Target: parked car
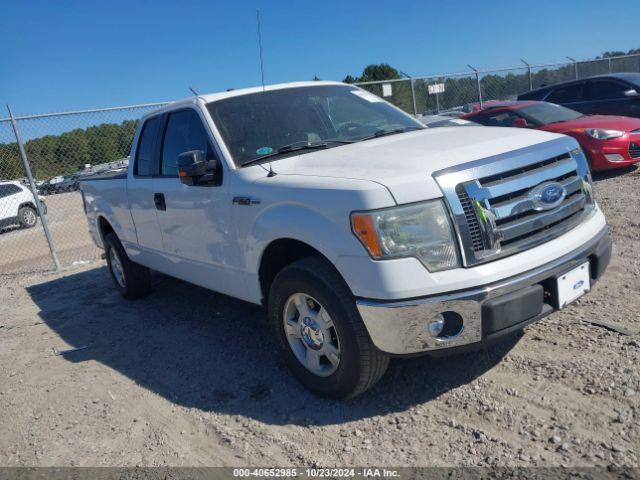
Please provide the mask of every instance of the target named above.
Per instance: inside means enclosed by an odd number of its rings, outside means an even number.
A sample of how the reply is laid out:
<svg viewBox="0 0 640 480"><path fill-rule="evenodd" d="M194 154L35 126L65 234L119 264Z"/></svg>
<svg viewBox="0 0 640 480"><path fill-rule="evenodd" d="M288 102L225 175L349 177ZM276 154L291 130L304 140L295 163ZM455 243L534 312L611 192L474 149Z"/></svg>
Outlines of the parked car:
<svg viewBox="0 0 640 480"><path fill-rule="evenodd" d="M293 374L312 391L334 398L354 397L381 379L391 356L452 352L459 348L477 348L535 322L581 297L603 273L610 259L611 241L603 214L593 199L590 174L585 157L575 138L542 131L477 127L428 129L412 117L378 97L352 85L315 81L239 90L199 96L172 103L143 117L135 135L128 172L83 178L81 188L91 236L104 252L114 285L126 299L138 298L150 290L150 269L265 307L278 347ZM255 325L257 339L265 334Z"/></svg>
<svg viewBox="0 0 640 480"><path fill-rule="evenodd" d="M46 195L56 194L75 191L79 190L79 179L82 176L76 173L71 175L57 176L43 182L38 187L39 193Z"/></svg>
<svg viewBox="0 0 640 480"><path fill-rule="evenodd" d="M453 117L442 115L422 115L419 119L422 123L430 128L444 127L457 126L478 126L474 122L455 117Z"/></svg>
<svg viewBox="0 0 640 480"><path fill-rule="evenodd" d="M34 227L37 223L38 211L35 203L35 199L30 189L18 181L2 181L0 184L0 227L4 227L14 225L19 225L25 228L29 228ZM46 205L41 197L39 197L44 209L44 213L46 213Z"/></svg>
<svg viewBox="0 0 640 480"><path fill-rule="evenodd" d="M640 117L640 73L618 73L614 74L601 75L573 81L555 84L518 95L518 100L532 100L545 101L565 106L585 114L594 114L617 115L636 117Z"/></svg>
<svg viewBox="0 0 640 480"><path fill-rule="evenodd" d="M640 119L628 117L597 115L587 115L552 103L533 101L516 101L496 105L475 113L471 113L461 117L488 126L533 128L572 136L577 140L586 154L592 170L597 171L623 167L640 162Z"/></svg>

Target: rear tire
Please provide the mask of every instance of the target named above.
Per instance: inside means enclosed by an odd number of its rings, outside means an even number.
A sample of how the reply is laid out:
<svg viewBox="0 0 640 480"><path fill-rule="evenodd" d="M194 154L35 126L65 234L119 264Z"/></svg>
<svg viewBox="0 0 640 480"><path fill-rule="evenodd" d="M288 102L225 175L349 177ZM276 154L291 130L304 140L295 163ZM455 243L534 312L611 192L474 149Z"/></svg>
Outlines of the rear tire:
<svg viewBox="0 0 640 480"><path fill-rule="evenodd" d="M149 269L130 260L117 236L113 233L108 233L104 238L106 258L111 277L117 289L124 298L131 300L139 298L145 295L151 291L151 274Z"/></svg>
<svg viewBox="0 0 640 480"><path fill-rule="evenodd" d="M347 285L331 264L321 257L310 257L291 264L278 273L270 288L268 307L270 323L275 333L277 343L284 356L287 365L298 380L305 386L320 396L339 399L352 398L364 392L378 382L388 367L389 357L374 346L356 307L355 300ZM306 302L300 307L292 308L292 302L298 306L301 297ZM304 362L305 354L309 359L319 355L319 360Z"/></svg>
<svg viewBox="0 0 640 480"><path fill-rule="evenodd" d="M18 220L21 226L25 228L30 228L34 227L37 223L37 214L36 210L32 207L28 206L24 206L19 209L18 216Z"/></svg>

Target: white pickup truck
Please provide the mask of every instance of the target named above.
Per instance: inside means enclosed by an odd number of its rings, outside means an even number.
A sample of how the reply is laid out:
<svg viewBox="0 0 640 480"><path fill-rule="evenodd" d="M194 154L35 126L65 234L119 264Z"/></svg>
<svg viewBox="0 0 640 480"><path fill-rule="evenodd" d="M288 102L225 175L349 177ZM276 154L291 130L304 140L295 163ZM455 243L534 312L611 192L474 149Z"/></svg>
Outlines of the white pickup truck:
<svg viewBox="0 0 640 480"><path fill-rule="evenodd" d="M96 244L106 250L106 259L116 287L128 299L136 298L150 291L150 269L265 307L279 347L293 373L305 386L322 395L337 398L353 397L371 387L384 373L390 357L475 348L523 328L577 299L602 275L610 259L611 241L603 213L594 201L590 173L583 153L574 138L544 132L516 128L452 127L429 129L387 102L357 87L331 81L286 84L195 96L150 113L142 119L134 139L128 173L85 178L80 184L90 230Z"/></svg>

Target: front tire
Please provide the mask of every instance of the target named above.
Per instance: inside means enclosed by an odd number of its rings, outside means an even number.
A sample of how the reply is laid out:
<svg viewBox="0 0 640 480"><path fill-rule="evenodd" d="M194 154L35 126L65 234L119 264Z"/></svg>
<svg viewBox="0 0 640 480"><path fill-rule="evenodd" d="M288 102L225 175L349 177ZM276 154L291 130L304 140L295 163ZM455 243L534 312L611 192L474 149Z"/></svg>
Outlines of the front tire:
<svg viewBox="0 0 640 480"><path fill-rule="evenodd" d="M151 275L149 269L130 260L117 236L113 233L109 233L104 237L105 250L108 267L113 281L120 294L126 299L131 300L139 298L150 292L151 288Z"/></svg>
<svg viewBox="0 0 640 480"><path fill-rule="evenodd" d="M311 257L296 262L284 268L275 278L269 291L269 319L276 336L277 343L284 356L287 365L298 380L309 389L323 397L342 399L354 397L364 392L378 382L388 367L389 357L375 347L357 310L354 297L341 277L329 262L320 257Z"/></svg>
<svg viewBox="0 0 640 480"><path fill-rule="evenodd" d="M28 206L24 206L19 209L18 216L18 220L21 226L25 228L30 228L34 227L37 223L37 214L36 210L32 207Z"/></svg>

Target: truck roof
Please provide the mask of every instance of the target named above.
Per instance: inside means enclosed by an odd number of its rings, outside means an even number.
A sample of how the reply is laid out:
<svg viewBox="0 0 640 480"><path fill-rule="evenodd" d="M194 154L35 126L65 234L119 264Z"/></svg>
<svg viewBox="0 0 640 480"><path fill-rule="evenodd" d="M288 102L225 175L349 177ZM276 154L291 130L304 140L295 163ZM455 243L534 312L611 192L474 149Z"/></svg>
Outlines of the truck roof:
<svg viewBox="0 0 640 480"><path fill-rule="evenodd" d="M229 90L222 92L203 94L189 97L174 101L163 107L148 113L143 118L157 114L166 110L172 110L181 105L189 105L194 103L199 99L207 103L214 101L248 94L257 93L263 91L270 91L291 88L309 87L327 85L349 85L340 82L330 81L305 81L301 82L292 82L268 85Z"/></svg>

